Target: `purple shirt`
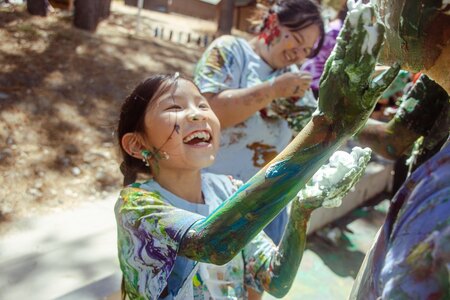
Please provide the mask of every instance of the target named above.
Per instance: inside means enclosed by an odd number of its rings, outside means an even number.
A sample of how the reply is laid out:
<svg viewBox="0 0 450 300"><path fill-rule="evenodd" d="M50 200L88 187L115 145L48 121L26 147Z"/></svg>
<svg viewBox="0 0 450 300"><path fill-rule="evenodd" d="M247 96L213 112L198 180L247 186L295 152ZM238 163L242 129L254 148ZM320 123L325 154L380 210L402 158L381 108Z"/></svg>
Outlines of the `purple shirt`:
<svg viewBox="0 0 450 300"><path fill-rule="evenodd" d="M416 170L405 182L395 196L386 220L379 232L375 243L367 255L353 287L350 299L362 299L366 300L379 299L450 299L449 278L450 256L450 144L447 140L447 145L438 153Z"/></svg>

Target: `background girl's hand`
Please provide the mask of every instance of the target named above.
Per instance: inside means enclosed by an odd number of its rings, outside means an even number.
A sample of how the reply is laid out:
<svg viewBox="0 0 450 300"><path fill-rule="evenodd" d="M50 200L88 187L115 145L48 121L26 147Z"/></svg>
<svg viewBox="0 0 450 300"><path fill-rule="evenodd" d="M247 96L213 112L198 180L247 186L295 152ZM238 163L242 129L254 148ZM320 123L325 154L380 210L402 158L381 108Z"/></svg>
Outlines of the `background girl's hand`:
<svg viewBox="0 0 450 300"><path fill-rule="evenodd" d="M303 97L305 93L310 87L312 80L312 75L308 72L287 72L275 78L272 86L272 90L274 95L274 99L282 98L299 97Z"/></svg>
<svg viewBox="0 0 450 300"><path fill-rule="evenodd" d="M331 156L328 164L324 165L319 169L305 186L297 195L300 206L304 209L309 210L313 210L320 207L335 207L340 206L342 199L363 175L366 167L370 159L371 153L370 147L363 149L355 146L350 154L343 151L337 151Z"/></svg>
<svg viewBox="0 0 450 300"><path fill-rule="evenodd" d="M384 26L377 21L373 7L369 4L365 5L358 1L350 11L332 54L327 61L326 66L320 84L319 114L323 115L330 120L337 134L346 135L352 135L363 126L374 107L381 93L388 87L399 71L399 66L395 65L377 77L373 80L369 79L373 72L378 55L384 39Z"/></svg>

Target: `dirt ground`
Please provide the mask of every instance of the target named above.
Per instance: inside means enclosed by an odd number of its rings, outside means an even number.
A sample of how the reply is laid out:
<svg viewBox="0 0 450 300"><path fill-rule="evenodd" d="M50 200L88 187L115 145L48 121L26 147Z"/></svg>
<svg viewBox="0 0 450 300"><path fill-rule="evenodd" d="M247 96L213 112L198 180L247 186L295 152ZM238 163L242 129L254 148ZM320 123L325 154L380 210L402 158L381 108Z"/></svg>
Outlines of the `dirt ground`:
<svg viewBox="0 0 450 300"><path fill-rule="evenodd" d="M191 78L195 63L203 51L201 47L172 42L152 37L155 26L170 26L197 33L214 33L214 23L149 12L142 13L141 31L139 35L134 35L136 10L114 2L110 19L102 22L95 34L76 29L72 25L71 13L56 10L46 17L37 17L29 15L23 6L0 6L0 186L0 234L8 231L17 220L66 209L87 201L98 201L119 190L122 180L118 166L119 162L114 132L121 102L137 83L150 74L178 71Z"/></svg>

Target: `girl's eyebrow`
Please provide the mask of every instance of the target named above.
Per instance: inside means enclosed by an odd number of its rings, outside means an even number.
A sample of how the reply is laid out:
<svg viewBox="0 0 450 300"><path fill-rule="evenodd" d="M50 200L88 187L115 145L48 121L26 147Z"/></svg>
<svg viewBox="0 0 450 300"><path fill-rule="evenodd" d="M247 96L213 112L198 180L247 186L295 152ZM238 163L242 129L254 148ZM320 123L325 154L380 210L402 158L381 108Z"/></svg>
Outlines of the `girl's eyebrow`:
<svg viewBox="0 0 450 300"><path fill-rule="evenodd" d="M159 105L169 104L173 104L174 103L173 98L171 95L166 95L168 96L161 97L156 103Z"/></svg>

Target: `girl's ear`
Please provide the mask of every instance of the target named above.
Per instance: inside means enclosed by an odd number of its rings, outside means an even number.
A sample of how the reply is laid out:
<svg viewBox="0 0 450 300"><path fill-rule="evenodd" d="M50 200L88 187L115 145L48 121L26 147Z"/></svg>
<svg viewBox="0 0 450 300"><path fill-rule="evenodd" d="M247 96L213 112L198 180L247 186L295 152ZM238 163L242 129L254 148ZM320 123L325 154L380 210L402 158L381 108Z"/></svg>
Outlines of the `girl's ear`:
<svg viewBox="0 0 450 300"><path fill-rule="evenodd" d="M143 157L141 153L142 151L146 149L145 145L143 143L141 136L137 133L127 133L122 137L121 142L123 148L129 155L138 159L142 159Z"/></svg>

